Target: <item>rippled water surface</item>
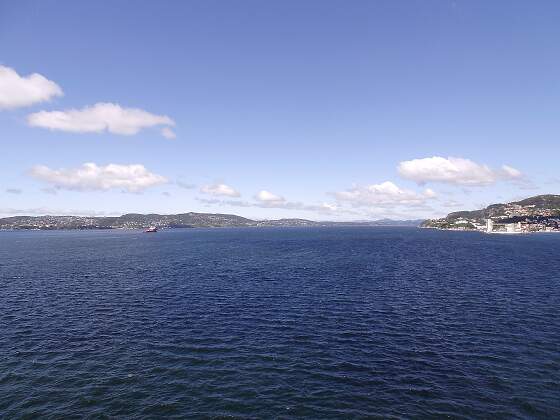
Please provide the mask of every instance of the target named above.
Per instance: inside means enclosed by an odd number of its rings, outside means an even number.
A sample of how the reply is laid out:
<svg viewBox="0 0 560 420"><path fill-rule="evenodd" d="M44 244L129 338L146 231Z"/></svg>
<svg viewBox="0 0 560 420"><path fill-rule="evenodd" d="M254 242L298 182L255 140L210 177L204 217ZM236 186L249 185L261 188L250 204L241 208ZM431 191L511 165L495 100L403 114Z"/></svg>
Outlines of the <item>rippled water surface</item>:
<svg viewBox="0 0 560 420"><path fill-rule="evenodd" d="M269 229L187 229L148 234L128 231L0 232L0 417L126 417L343 418L377 417L382 418L481 418L560 418L560 235L504 236L397 228Z"/></svg>

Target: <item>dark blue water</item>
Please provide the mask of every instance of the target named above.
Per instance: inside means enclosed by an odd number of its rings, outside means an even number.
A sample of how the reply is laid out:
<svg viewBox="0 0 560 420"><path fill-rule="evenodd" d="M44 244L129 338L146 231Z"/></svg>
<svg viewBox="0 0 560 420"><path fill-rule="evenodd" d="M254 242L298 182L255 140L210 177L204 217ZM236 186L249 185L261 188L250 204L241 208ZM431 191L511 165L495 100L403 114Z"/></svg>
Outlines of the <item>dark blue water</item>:
<svg viewBox="0 0 560 420"><path fill-rule="evenodd" d="M442 418L559 418L560 410L560 235L506 236L396 228L269 229L201 229L165 231L152 235L129 231L83 232L0 232L0 418L43 417L152 418L156 417L311 418Z"/></svg>

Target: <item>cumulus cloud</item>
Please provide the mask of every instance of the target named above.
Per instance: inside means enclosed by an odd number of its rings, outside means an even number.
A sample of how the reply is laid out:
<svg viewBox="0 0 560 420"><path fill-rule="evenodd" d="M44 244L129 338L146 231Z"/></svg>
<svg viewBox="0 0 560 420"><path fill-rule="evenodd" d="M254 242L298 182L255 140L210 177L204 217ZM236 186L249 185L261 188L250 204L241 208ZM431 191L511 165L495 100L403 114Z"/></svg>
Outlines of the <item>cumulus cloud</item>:
<svg viewBox="0 0 560 420"><path fill-rule="evenodd" d="M274 194L266 190L261 190L255 195L255 199L262 204L266 205L277 206L286 203L286 201L284 197Z"/></svg>
<svg viewBox="0 0 560 420"><path fill-rule="evenodd" d="M202 186L200 190L202 193L209 194L215 196L241 197L241 194L231 186L221 183L216 184Z"/></svg>
<svg viewBox="0 0 560 420"><path fill-rule="evenodd" d="M174 121L166 115L156 115L140 109L132 108L124 108L117 104L111 103L98 103L92 106L81 109L72 109L61 111L42 111L31 114L26 119L31 126L76 133L101 133L106 131L114 134L125 135L133 135L145 128L160 126L174 126ZM163 136L170 138L175 134L167 127L168 131L162 131Z"/></svg>
<svg viewBox="0 0 560 420"><path fill-rule="evenodd" d="M54 82L37 73L32 74L24 77L20 76L14 69L0 65L0 110L7 109L11 109L28 106L38 103L48 101L57 96L62 96L64 91Z"/></svg>
<svg viewBox="0 0 560 420"><path fill-rule="evenodd" d="M469 186L481 186L490 185L500 180L518 180L523 178L523 174L518 170L504 164L500 169L492 169L486 165L477 163L468 159L451 157L446 158L437 156L432 157L412 160L401 162L398 166L398 171L401 176L421 184L429 182L439 182L458 185Z"/></svg>
<svg viewBox="0 0 560 420"><path fill-rule="evenodd" d="M94 163L86 163L77 168L63 169L52 169L46 166L40 165L33 167L30 172L31 176L45 182L58 189L63 189L84 191L119 189L128 192L140 192L150 187L166 183L167 179L160 175L155 174L147 170L143 165L139 164L122 165L116 164L109 164L105 166L99 166Z"/></svg>
<svg viewBox="0 0 560 420"><path fill-rule="evenodd" d="M426 189L423 193L418 193L410 190L402 189L392 182L388 181L379 184L375 184L364 186L356 186L348 190L334 193L337 200L348 203L355 207L386 207L402 205L411 206L423 205L427 200L435 197L436 195L434 191L430 189Z"/></svg>

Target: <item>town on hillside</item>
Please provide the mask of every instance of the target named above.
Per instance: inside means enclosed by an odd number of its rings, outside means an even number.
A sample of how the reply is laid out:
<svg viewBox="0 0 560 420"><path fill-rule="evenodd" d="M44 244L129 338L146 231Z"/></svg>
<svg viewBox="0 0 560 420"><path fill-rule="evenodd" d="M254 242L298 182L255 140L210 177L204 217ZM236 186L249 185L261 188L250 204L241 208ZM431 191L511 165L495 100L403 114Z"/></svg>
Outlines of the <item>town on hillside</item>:
<svg viewBox="0 0 560 420"><path fill-rule="evenodd" d="M465 211L450 213L446 218L428 220L423 223L421 227L448 230L477 231L489 233L522 233L545 232L560 232L560 195L542 195L515 202L504 204L495 204L481 210L471 211Z"/></svg>

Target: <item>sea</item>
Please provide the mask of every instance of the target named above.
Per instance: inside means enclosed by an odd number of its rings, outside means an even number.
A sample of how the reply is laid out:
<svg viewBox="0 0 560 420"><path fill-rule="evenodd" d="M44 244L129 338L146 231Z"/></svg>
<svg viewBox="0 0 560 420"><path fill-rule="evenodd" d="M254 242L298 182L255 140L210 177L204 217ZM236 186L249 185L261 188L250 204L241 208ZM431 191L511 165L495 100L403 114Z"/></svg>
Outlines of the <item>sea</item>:
<svg viewBox="0 0 560 420"><path fill-rule="evenodd" d="M154 234L123 230L91 231L0 231L0 418L122 419L185 418L280 419L298 418L461 419L560 418L560 234L492 235L398 227L334 227L326 228L232 228L163 230Z"/></svg>

